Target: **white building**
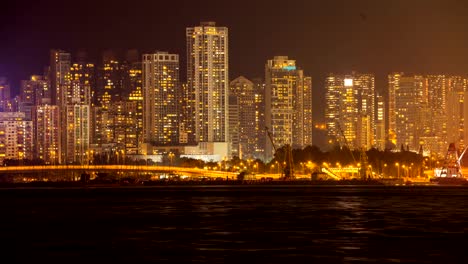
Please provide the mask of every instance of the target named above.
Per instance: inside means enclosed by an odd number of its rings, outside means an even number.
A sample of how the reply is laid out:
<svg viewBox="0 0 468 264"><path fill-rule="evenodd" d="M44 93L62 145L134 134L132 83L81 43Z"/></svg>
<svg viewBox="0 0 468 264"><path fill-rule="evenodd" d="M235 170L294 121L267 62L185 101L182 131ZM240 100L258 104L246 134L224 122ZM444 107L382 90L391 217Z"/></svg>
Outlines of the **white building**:
<svg viewBox="0 0 468 264"><path fill-rule="evenodd" d="M32 121L25 121L25 114L21 112L0 112L0 161L2 162L6 159L12 159L16 160L31 159L33 158L33 144L34 140L33 135L33 126Z"/></svg>

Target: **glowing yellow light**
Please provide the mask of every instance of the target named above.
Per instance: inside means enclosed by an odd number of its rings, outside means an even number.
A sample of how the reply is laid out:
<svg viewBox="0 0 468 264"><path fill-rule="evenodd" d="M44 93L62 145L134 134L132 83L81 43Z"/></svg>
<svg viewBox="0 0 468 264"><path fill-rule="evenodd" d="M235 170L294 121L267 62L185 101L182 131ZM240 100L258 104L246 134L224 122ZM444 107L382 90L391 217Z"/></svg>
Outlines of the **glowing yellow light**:
<svg viewBox="0 0 468 264"><path fill-rule="evenodd" d="M353 79L344 79L344 86L347 87L353 86Z"/></svg>

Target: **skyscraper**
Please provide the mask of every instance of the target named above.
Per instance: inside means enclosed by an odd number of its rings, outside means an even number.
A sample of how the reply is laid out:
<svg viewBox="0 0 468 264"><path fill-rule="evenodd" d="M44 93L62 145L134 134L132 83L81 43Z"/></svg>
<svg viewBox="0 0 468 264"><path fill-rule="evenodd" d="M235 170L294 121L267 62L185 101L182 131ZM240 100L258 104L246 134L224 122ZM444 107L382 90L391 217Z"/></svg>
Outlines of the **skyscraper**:
<svg viewBox="0 0 468 264"><path fill-rule="evenodd" d="M313 110L312 99L313 101L312 92L312 77L304 77L303 84L303 103L302 108L303 118L302 116L303 121L302 126L299 126L298 129L303 131L303 146L311 146L313 143L312 137L313 135Z"/></svg>
<svg viewBox="0 0 468 264"><path fill-rule="evenodd" d="M232 157L236 156L242 159L244 158L244 151L240 142L240 129L241 131L240 124L241 123L240 116L241 107L239 104L239 98L235 95L230 95L229 98L229 139L230 147L229 145L230 153Z"/></svg>
<svg viewBox="0 0 468 264"><path fill-rule="evenodd" d="M82 164L86 164L88 160L88 153L90 142L90 126L91 120L90 105L77 103L67 105L66 110L67 114L66 119L67 128L66 126L66 162L69 163Z"/></svg>
<svg viewBox="0 0 468 264"><path fill-rule="evenodd" d="M97 96L97 104L105 109L109 108L111 103L116 101L125 100L124 92L123 88L124 76L124 72L122 62L118 60L116 54L112 51L108 50L103 53L102 60L102 64L99 68L98 73L96 98Z"/></svg>
<svg viewBox="0 0 468 264"><path fill-rule="evenodd" d="M86 104L90 105L94 104L95 100L96 82L95 75L95 67L94 63L87 62L83 61L79 61L73 63L70 69L71 78L72 82L72 96L75 101L79 98L80 101Z"/></svg>
<svg viewBox="0 0 468 264"><path fill-rule="evenodd" d="M254 98L255 112L255 121L254 125L255 129L255 134L254 157L264 160L265 158L265 149L267 138L265 128L265 85L264 81L260 78L255 78L257 79L253 79L254 87L254 94L255 100Z"/></svg>
<svg viewBox="0 0 468 264"><path fill-rule="evenodd" d="M0 77L0 111L7 111L9 102L11 98L10 99L11 96L10 85L6 77Z"/></svg>
<svg viewBox="0 0 468 264"><path fill-rule="evenodd" d="M144 142L156 145L175 145L179 143L179 99L180 88L179 77L179 56L176 54L170 54L166 52L156 52L155 54L143 54L143 69L142 73L143 79L143 117L143 130Z"/></svg>
<svg viewBox="0 0 468 264"><path fill-rule="evenodd" d="M34 107L35 111L33 112L34 132L33 134L35 139L34 152L34 157L43 160L47 164L58 164L58 157L60 142L60 129L59 122L60 118L58 106L54 105L41 105Z"/></svg>
<svg viewBox="0 0 468 264"><path fill-rule="evenodd" d="M139 154L139 148L143 142L143 138L142 134L143 128L143 102L142 79L142 63L140 59L133 58L133 56L137 55L135 50L134 52L129 52L129 55L132 55L131 58L128 58L126 71L125 86L125 90L129 91L128 99L131 104L127 106L131 106L135 108L133 111L129 112L129 122L136 124L131 127L127 127L126 153L129 154Z"/></svg>
<svg viewBox="0 0 468 264"><path fill-rule="evenodd" d="M448 130L447 137L447 143L455 143L462 148L466 146L468 138L465 137L466 129L464 122L465 116L467 114L464 108L465 100L466 100L465 93L467 90L468 80L460 76L447 76L447 126Z"/></svg>
<svg viewBox="0 0 468 264"><path fill-rule="evenodd" d="M4 161L6 159L15 159L19 160L28 159L32 159L33 155L33 143L34 141L32 127L33 129L32 121L25 120L25 114L21 112L0 112L0 161Z"/></svg>
<svg viewBox="0 0 468 264"><path fill-rule="evenodd" d="M51 50L49 77L51 89L51 104L54 105L65 106L67 102L67 93L69 89L71 78L70 72L71 62L71 54L61 50Z"/></svg>
<svg viewBox="0 0 468 264"><path fill-rule="evenodd" d="M254 157L256 139L255 122L255 117L256 113L254 86L253 82L242 76L241 76L230 82L230 95L234 96L236 100L230 98L230 102L235 101L238 111L238 116L237 118L239 122L237 130L239 134L235 136L238 140L238 145L241 151L243 157L251 158ZM230 118L233 116L229 113ZM239 150L237 150L238 154Z"/></svg>
<svg viewBox="0 0 468 264"><path fill-rule="evenodd" d="M427 104L429 109L430 117L431 124L430 129L432 132L432 136L436 138L437 144L431 147L432 151L444 155L448 147L449 142L447 142L448 131L447 128L447 84L445 75L427 75L427 96L428 94Z"/></svg>
<svg viewBox="0 0 468 264"><path fill-rule="evenodd" d="M326 79L326 110L325 110L329 142L333 144L338 143L343 144L347 142L351 148L361 148L368 149L374 146L375 142L375 82L375 77L371 74L362 74L353 72L352 74L342 75L330 74Z"/></svg>
<svg viewBox="0 0 468 264"><path fill-rule="evenodd" d="M307 85L305 91L303 71L296 68L296 60L291 60L286 56L276 56L271 60L267 61L265 69L265 124L271 130L273 137L273 141L277 148L290 144L293 148L304 148L306 145L304 126L305 117L310 118L311 109L305 109L305 106L311 106L311 102L307 101L311 98L310 90L311 86L311 79L306 78ZM272 157L272 145L267 142L265 150L265 155L267 159ZM312 138L307 134L307 141Z"/></svg>
<svg viewBox="0 0 468 264"><path fill-rule="evenodd" d="M386 111L384 98L381 94L377 93L376 96L377 113L376 118L376 130L375 147L380 150L385 150L386 146L386 140L387 136L385 127L386 119L386 114L385 116Z"/></svg>
<svg viewBox="0 0 468 264"><path fill-rule="evenodd" d="M50 64L49 69L49 76L51 91L51 104L59 106L60 118L60 141L59 152L57 155L60 163L67 162L68 158L67 153L70 153L67 149L68 146L67 141L67 106L71 101L71 75L70 71L71 65L71 54L61 50L51 50Z"/></svg>
<svg viewBox="0 0 468 264"><path fill-rule="evenodd" d="M193 102L195 103L194 112L195 142L225 142L227 147L228 137L228 86L229 78L228 74L229 70L228 62L228 29L225 27L216 27L215 22L202 22L200 26L192 27L186 29L187 46L187 83L188 94L193 97Z"/></svg>
<svg viewBox="0 0 468 264"><path fill-rule="evenodd" d="M49 103L50 105L51 100L50 87L49 82L41 76L37 75L33 75L29 80L21 80L20 98L22 103L28 103L32 105L39 105L43 103Z"/></svg>

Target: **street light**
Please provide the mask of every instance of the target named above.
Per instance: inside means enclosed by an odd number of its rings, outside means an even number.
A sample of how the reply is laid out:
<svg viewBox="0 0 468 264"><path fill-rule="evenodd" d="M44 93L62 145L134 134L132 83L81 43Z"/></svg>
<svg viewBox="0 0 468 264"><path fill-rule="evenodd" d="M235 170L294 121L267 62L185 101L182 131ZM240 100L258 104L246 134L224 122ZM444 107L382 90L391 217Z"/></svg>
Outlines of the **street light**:
<svg viewBox="0 0 468 264"><path fill-rule="evenodd" d="M174 153L171 152L169 153L170 163L171 168L173 164Z"/></svg>
<svg viewBox="0 0 468 264"><path fill-rule="evenodd" d="M395 164L395 165L397 168L397 178L400 178L400 165L397 161Z"/></svg>
<svg viewBox="0 0 468 264"><path fill-rule="evenodd" d="M90 153L91 154L90 161L91 164L94 164L94 150L91 150Z"/></svg>

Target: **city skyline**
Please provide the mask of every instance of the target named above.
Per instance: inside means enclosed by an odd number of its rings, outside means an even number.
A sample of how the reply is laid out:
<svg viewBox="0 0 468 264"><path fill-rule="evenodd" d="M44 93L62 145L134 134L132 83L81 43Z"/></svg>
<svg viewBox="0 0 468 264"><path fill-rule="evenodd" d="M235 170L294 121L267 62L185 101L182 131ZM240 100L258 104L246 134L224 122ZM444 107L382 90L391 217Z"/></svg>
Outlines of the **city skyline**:
<svg viewBox="0 0 468 264"><path fill-rule="evenodd" d="M467 7L458 2L444 1L391 1L383 3L374 3L370 1L328 1L324 4L320 1L291 1L285 9L278 1L225 3L221 5L215 1L157 3L164 11L155 16L152 12L157 4L144 1L127 6L111 5L106 1L72 6L56 1L49 1L33 4L22 1L7 4L6 16L2 17L2 31L11 40L0 44L0 76L9 76L15 93L19 93L19 81L27 79L34 74L42 74L42 67L48 60L47 51L52 48L60 48L72 53L82 49L87 50L95 62L102 51L108 48L126 49L137 48L143 53L164 50L181 55L181 72L185 72L185 44L183 31L186 26L196 25L201 21L214 21L230 29L230 76L263 77L262 66L266 60L277 55L287 55L296 59L313 79L314 95L314 105L322 106L314 114L314 119L323 121L322 104L325 95L324 78L329 72L343 73L352 71L376 73L376 91L382 91L386 86L386 76L389 72L462 74L468 72L467 62L463 58L467 56L468 37L463 34L463 26L468 22L465 15ZM181 74L181 80L185 82L185 74Z"/></svg>
<svg viewBox="0 0 468 264"><path fill-rule="evenodd" d="M267 263L346 263L350 262L397 263L461 263L465 256L468 186L468 1L450 0L144 0L129 1L107 0L8 0L1 4L0 27L0 202L2 234L5 241L3 259L21 263L49 262L200 263L250 262Z"/></svg>

